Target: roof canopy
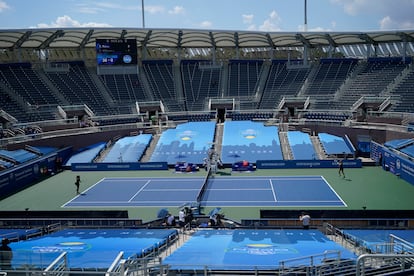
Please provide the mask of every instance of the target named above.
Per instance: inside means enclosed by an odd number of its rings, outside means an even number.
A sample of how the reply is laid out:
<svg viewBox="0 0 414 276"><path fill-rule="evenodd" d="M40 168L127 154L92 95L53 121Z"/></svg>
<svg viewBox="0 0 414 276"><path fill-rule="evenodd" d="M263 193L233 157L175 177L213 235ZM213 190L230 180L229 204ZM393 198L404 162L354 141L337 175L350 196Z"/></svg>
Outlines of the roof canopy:
<svg viewBox="0 0 414 276"><path fill-rule="evenodd" d="M155 48L261 48L281 49L296 48L305 46L312 47L326 47L346 49L350 47L367 47L366 45L385 47L382 51L397 52L404 52L408 55L414 55L414 30L405 31L351 32L270 32L235 31L180 29L148 29L132 28L128 29L116 28L51 28L49 29L24 29L0 30L0 49L16 49L20 48L33 49L86 48L94 48L96 38L121 39L136 39L138 47Z"/></svg>

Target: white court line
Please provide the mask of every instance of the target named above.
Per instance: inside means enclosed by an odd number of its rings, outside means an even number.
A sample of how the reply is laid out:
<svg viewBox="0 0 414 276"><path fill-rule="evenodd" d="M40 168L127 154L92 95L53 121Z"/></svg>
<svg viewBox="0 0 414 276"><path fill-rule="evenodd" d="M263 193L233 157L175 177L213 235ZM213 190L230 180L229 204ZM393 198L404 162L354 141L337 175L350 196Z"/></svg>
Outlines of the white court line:
<svg viewBox="0 0 414 276"><path fill-rule="evenodd" d="M273 196L275 202L278 202L275 190L274 189L273 183L271 179L269 179L270 184Z"/></svg>
<svg viewBox="0 0 414 276"><path fill-rule="evenodd" d="M257 188L251 187L253 188L213 188L208 190L213 191L241 191L245 190L246 191L267 191L271 189L267 188Z"/></svg>
<svg viewBox="0 0 414 276"><path fill-rule="evenodd" d="M323 177L325 176L321 176L321 177L326 184L337 197L337 199L338 197L344 206L345 207L347 207L347 205L340 196L331 186L328 181Z"/></svg>
<svg viewBox="0 0 414 276"><path fill-rule="evenodd" d="M236 200L232 201L226 200L227 201L219 200L209 200L207 201L203 201L201 202L211 203L215 203L213 202L220 203L225 203L242 202L249 202L264 203L262 202L271 203L276 203L272 200L248 200L250 201L242 200ZM246 207L251 207L249 206L243 206ZM260 206L259 204L258 206ZM288 207L290 207L289 205Z"/></svg>
<svg viewBox="0 0 414 276"><path fill-rule="evenodd" d="M91 189L100 183L106 180L104 179L106 178L103 178L85 190L81 192L76 196L62 205L61 208L65 207L68 204L72 202L77 198L83 194L84 194Z"/></svg>
<svg viewBox="0 0 414 276"><path fill-rule="evenodd" d="M128 203L132 201L134 197L136 197L141 191L142 193L142 190L152 181L148 180L133 196L127 201Z"/></svg>
<svg viewBox="0 0 414 276"><path fill-rule="evenodd" d="M76 205L81 204L104 204L108 203L117 204L126 204L126 202L124 201L82 201L80 202L78 201L72 204ZM181 203L181 205L183 201L182 200L172 201L171 200L167 201L143 201L141 200L136 202L145 203ZM88 206L86 205L88 207L94 207L92 206ZM134 201L129 202L132 203L130 202L134 203Z"/></svg>
<svg viewBox="0 0 414 276"><path fill-rule="evenodd" d="M183 182L187 182L191 181L192 182L195 180L202 180L205 178L203 177L184 177L186 178L173 177L167 178L169 177L150 177L152 178L146 177L127 177L123 178L107 178L104 180L111 181L127 182L134 181L132 182L141 181L155 180L158 182L179 182L177 181Z"/></svg>
<svg viewBox="0 0 414 276"><path fill-rule="evenodd" d="M149 191L150 192L168 191L198 191L201 189L199 188L177 188L175 189L145 189L145 192Z"/></svg>

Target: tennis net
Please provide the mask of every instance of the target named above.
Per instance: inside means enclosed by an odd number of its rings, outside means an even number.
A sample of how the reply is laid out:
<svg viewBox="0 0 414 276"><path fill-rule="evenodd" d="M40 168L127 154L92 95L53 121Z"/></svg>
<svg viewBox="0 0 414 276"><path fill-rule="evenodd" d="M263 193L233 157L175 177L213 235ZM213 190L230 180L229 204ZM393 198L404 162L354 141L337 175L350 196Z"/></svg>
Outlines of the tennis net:
<svg viewBox="0 0 414 276"><path fill-rule="evenodd" d="M201 201L207 187L209 179L212 173L211 172L211 168L209 168L209 170L207 172L206 178L205 178L202 186L197 196L197 202L200 202Z"/></svg>

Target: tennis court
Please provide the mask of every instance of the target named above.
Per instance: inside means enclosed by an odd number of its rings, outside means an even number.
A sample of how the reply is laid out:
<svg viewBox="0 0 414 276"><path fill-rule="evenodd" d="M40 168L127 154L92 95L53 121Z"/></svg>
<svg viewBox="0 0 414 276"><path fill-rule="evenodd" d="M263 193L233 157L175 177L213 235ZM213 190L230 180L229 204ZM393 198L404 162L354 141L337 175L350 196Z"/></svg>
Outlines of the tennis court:
<svg viewBox="0 0 414 276"><path fill-rule="evenodd" d="M269 177L211 177L207 180L203 177L168 178L135 178L131 177L119 178L103 178L84 192L67 202L63 207L127 207L142 206L165 207L177 207L186 202L193 202L197 201L203 206L240 206L249 207L253 206L298 207L346 207L345 203L326 180L321 176L273 176Z"/></svg>

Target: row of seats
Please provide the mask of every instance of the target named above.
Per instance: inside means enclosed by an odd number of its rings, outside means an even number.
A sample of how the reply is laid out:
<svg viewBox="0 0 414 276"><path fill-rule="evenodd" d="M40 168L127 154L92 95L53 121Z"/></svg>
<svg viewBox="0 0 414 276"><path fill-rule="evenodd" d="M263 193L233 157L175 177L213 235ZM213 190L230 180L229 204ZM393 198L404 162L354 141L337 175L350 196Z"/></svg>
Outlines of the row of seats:
<svg viewBox="0 0 414 276"><path fill-rule="evenodd" d="M340 121L344 121L350 118L350 115L346 114L335 114L327 113L313 112L309 112L303 115L304 118L312 120L327 120Z"/></svg>
<svg viewBox="0 0 414 276"><path fill-rule="evenodd" d="M106 75L99 78L93 77L94 72L88 70L82 62L70 62L67 72L46 72L33 69L30 64L12 64L0 66L0 79L11 91L1 91L0 103L8 113L16 117L20 121L54 119L56 111L52 106L62 105L87 104L97 116L104 115L125 114L122 112L129 112L128 108L116 108L139 101L161 100L169 111L200 111L206 108L208 98L239 98L243 100L242 106L257 106L262 109L274 109L283 97L296 96L304 86L303 95L316 96L322 94L331 97L343 82L348 78L346 89L330 108L349 108L362 94L377 95L408 67L406 63L379 59L366 62L344 59L340 61L334 60L324 61L307 68L290 68L287 61L274 61L270 64L255 60L232 60L226 65L211 67L200 66L201 61L182 62L178 71L174 68L172 60L143 61L143 71L148 81L148 86L151 91L151 100L148 91L144 90L138 75ZM224 66L229 66L228 82L230 82L226 91L222 92L222 74ZM398 91L406 91L405 82L409 86L410 78L404 78L401 83L392 94L400 95ZM183 93L176 91L176 81L178 77L182 79ZM257 88L261 79L266 79L261 93L257 94ZM25 106L9 92L14 92L29 105ZM408 103L404 102L403 109L407 109ZM411 101L406 92L403 97ZM45 83L44 78L50 79L50 83ZM253 100L260 95L259 102ZM358 71L355 76L349 73ZM100 90L101 85L108 89ZM267 74L267 79L260 75ZM310 84L305 87L305 80ZM315 69L316 74L310 74ZM15 77L20 82L14 82ZM314 102L316 108L319 102ZM177 72L182 76L176 76ZM95 83L100 80L100 84Z"/></svg>

